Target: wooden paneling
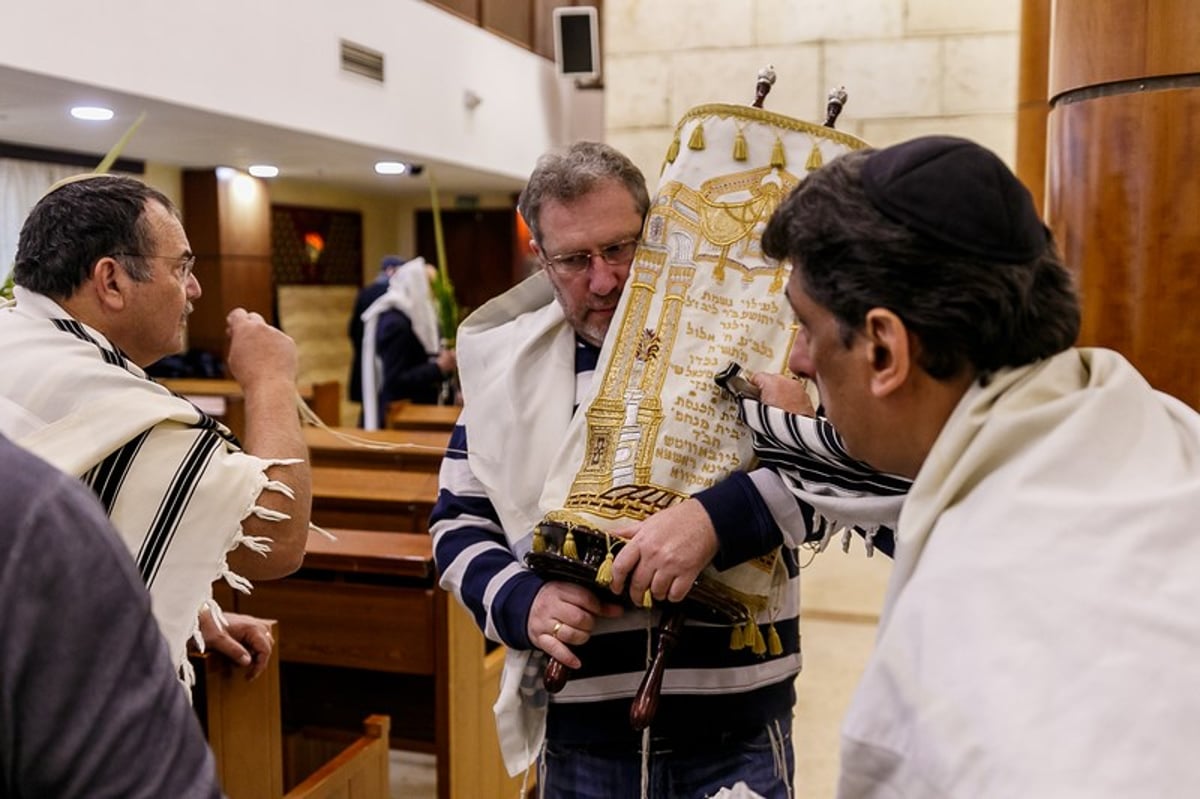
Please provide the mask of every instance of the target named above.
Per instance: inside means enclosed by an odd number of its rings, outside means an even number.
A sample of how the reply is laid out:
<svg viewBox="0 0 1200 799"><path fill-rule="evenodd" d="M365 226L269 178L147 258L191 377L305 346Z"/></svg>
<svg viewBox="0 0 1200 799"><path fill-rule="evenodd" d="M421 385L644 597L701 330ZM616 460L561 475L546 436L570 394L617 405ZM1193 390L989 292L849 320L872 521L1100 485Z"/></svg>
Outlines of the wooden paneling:
<svg viewBox="0 0 1200 799"><path fill-rule="evenodd" d="M456 15L476 25L481 23L480 0L427 0L431 4Z"/></svg>
<svg viewBox="0 0 1200 799"><path fill-rule="evenodd" d="M464 308L473 309L518 283L521 265L515 263L515 209L446 210L441 212L446 258L459 302ZM438 262L431 210L421 210L416 213L417 254L433 265Z"/></svg>
<svg viewBox="0 0 1200 799"><path fill-rule="evenodd" d="M530 0L481 0L481 23L484 28L528 49L532 49L533 44L532 16L534 3Z"/></svg>
<svg viewBox="0 0 1200 799"><path fill-rule="evenodd" d="M274 287L271 273L269 201L261 181L243 173L229 178L219 178L215 169L183 171L183 223L197 261L194 271L204 294L196 303L188 325L188 347L222 355L225 347L225 316L236 306L261 313L270 323L274 321Z"/></svg>
<svg viewBox="0 0 1200 799"><path fill-rule="evenodd" d="M1200 14L1194 0L1115 0L1099 5L1092 0L1055 0L1053 8L1053 38L1050 51L1049 82L1051 98L1064 92L1088 86L1147 77L1185 74L1197 72L1197 58L1200 53Z"/></svg>
<svg viewBox="0 0 1200 799"><path fill-rule="evenodd" d="M270 591L256 591L239 601L239 609L249 614L277 619L288 634L280 643L280 654L286 661L321 665L338 665L389 672L420 674L433 674L433 590L400 592L372 585L340 584L335 591L319 580L290 579L273 585Z"/></svg>
<svg viewBox="0 0 1200 799"><path fill-rule="evenodd" d="M1200 304L1200 181L1196 180L1200 133L1200 17L1192 0L1106 3L1102 13L1088 0L1056 0L1053 7L1050 82L1051 104L1047 174L1047 216L1068 264L1078 271L1083 304L1082 344L1107 346L1126 355L1154 386L1200 408L1200 316L1195 310Z"/></svg>
<svg viewBox="0 0 1200 799"><path fill-rule="evenodd" d="M1017 126L1016 173L1032 194L1039 214L1044 214L1047 120L1049 111L1048 92L1048 72L1050 40L1050 20L1051 0L1022 0Z"/></svg>

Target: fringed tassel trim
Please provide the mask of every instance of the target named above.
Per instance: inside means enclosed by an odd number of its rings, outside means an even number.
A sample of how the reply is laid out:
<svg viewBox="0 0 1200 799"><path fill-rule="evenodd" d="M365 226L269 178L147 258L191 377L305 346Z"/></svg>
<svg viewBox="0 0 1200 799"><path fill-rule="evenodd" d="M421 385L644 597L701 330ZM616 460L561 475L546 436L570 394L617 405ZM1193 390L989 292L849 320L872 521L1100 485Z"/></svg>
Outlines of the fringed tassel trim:
<svg viewBox="0 0 1200 799"><path fill-rule="evenodd" d="M696 151L700 151L704 150L706 145L702 123L697 125L693 130L689 138L688 145L689 149Z"/></svg>
<svg viewBox="0 0 1200 799"><path fill-rule="evenodd" d="M732 158L736 161L743 162L748 160L748 145L743 130L739 127L734 139Z"/></svg>
<svg viewBox="0 0 1200 799"><path fill-rule="evenodd" d="M823 166L823 156L817 143L814 141L813 145L805 165L806 170L810 172Z"/></svg>

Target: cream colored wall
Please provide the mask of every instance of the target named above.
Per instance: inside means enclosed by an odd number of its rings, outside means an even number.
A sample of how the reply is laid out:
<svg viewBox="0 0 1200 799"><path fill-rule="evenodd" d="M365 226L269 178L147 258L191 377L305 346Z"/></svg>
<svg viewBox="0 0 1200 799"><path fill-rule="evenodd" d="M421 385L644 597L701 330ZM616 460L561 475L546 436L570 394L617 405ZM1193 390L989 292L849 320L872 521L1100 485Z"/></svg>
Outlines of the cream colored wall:
<svg viewBox="0 0 1200 799"><path fill-rule="evenodd" d="M720 0L606 0L604 17L606 141L630 155L654 184L676 122L693 105L712 102L751 103L756 72L772 63L779 77L765 104L766 109L815 122L823 121L826 95L832 86L845 86L850 98L837 126L878 146L929 133L948 133L973 139L997 151L1010 164L1015 161L1016 88L1021 0Z"/></svg>
<svg viewBox="0 0 1200 799"><path fill-rule="evenodd" d="M621 0L606 0L604 10L606 141L627 153L655 184L677 120L692 106L710 102L751 103L757 70L771 63L779 76L764 107L797 118L822 122L829 87L844 85L850 98L837 126L879 147L928 132L969 137L995 150L1011 165L1015 160L1016 102L1020 0ZM797 684L795 731L797 796L827 797L835 794L839 723L870 653L891 564L881 554L867 560L857 537L846 555L837 544L815 558L802 572L802 622L804 670Z"/></svg>

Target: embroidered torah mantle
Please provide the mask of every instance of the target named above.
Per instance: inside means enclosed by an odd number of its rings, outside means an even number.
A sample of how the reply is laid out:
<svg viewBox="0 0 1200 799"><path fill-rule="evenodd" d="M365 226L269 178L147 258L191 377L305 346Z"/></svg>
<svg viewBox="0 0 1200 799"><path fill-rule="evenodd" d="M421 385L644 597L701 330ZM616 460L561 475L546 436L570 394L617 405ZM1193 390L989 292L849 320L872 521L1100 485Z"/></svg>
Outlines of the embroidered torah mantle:
<svg viewBox="0 0 1200 799"><path fill-rule="evenodd" d="M784 292L788 267L764 258L760 245L762 229L783 198L812 170L843 153L867 146L854 136L748 106L704 104L688 112L678 124L614 320L600 356L591 392L578 411L542 497L541 508L547 522L611 531L648 516L753 465L750 432L739 422L736 405L714 382L714 375L733 360L752 371L783 372L795 330ZM763 611L778 556L773 555L709 576L739 593L751 612Z"/></svg>

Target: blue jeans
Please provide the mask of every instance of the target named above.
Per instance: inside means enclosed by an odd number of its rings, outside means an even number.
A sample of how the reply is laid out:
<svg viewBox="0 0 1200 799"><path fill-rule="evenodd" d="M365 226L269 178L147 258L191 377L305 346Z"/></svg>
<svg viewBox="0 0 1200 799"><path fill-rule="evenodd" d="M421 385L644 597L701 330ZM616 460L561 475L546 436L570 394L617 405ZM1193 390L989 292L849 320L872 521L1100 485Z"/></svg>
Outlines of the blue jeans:
<svg viewBox="0 0 1200 799"><path fill-rule="evenodd" d="M652 741L648 765L649 772L648 795L651 799L705 799L740 781L765 799L793 799L794 757L790 718L778 721L778 730L765 728L752 737L734 741L685 747ZM540 795L544 799L638 799L641 795L641 751L621 750L606 751L602 746L565 746L547 742L539 769Z"/></svg>

